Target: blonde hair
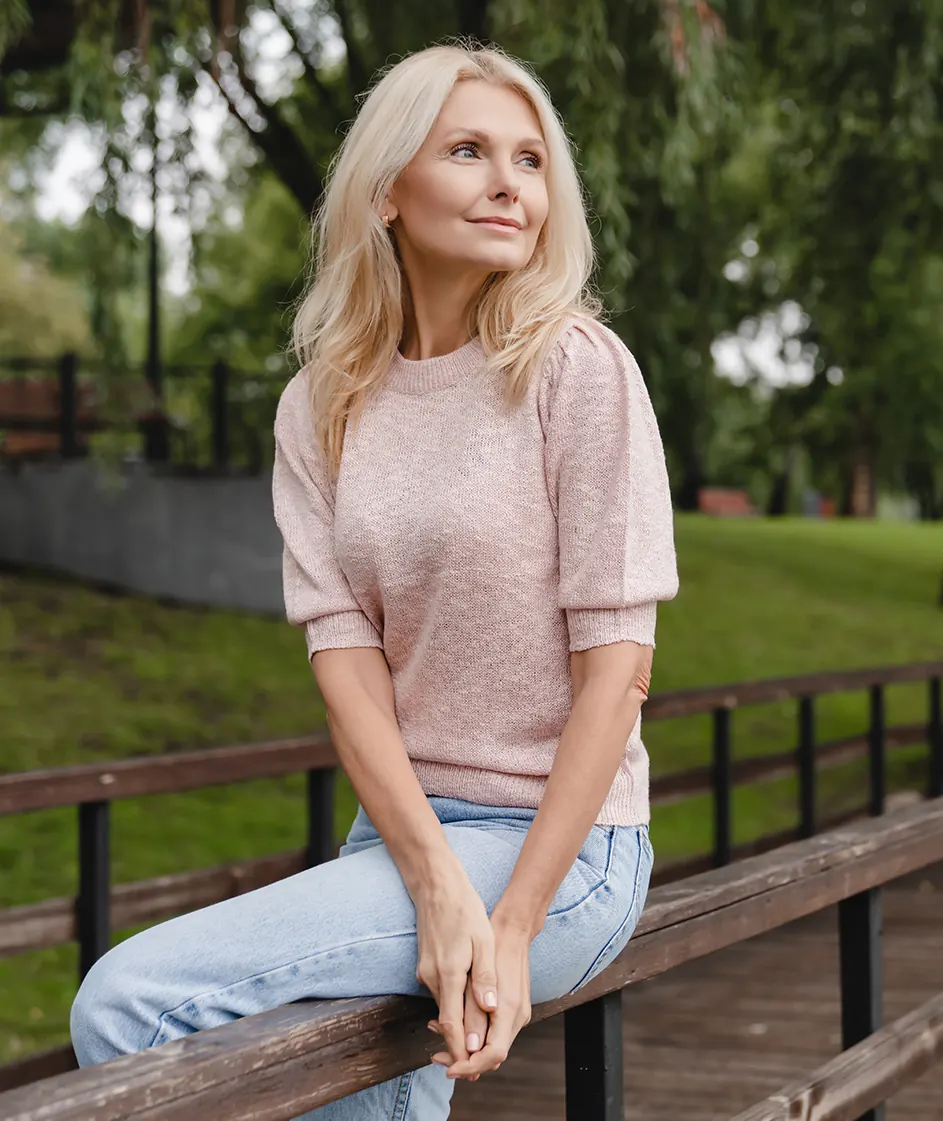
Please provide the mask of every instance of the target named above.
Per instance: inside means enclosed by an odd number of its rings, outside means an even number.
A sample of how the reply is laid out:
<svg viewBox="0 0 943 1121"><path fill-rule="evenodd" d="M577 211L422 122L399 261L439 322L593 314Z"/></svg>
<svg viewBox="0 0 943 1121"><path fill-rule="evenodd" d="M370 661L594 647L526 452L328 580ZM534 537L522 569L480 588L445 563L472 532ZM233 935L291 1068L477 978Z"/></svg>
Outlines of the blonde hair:
<svg viewBox="0 0 943 1121"><path fill-rule="evenodd" d="M599 318L602 304L588 286L596 260L582 188L565 129L541 81L524 64L501 51L454 40L413 53L390 67L369 92L329 167L325 190L313 217L310 286L301 301L293 321L292 342L299 361L307 370L316 433L332 478L339 472L347 417L357 418L369 394L379 386L401 340L408 294L392 235L383 224L380 209L389 190L426 139L456 82L478 78L515 91L529 103L539 122L547 148L548 213L530 261L520 269L490 275L469 311L468 334L479 335L488 368L506 371L508 408L522 400L533 371L539 368L571 315Z"/></svg>

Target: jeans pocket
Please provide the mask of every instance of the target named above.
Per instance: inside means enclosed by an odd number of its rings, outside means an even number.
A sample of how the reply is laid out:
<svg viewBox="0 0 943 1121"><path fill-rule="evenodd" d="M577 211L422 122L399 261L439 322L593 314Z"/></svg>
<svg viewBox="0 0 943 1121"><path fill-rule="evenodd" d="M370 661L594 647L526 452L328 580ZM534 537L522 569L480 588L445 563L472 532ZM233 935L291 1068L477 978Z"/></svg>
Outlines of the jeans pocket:
<svg viewBox="0 0 943 1121"><path fill-rule="evenodd" d="M574 993L587 984L605 970L615 959L628 943L637 926L647 895L652 868L653 854L647 828L643 826L636 829L634 841L635 851L634 868L631 892L623 918L599 951L586 973L569 992Z"/></svg>

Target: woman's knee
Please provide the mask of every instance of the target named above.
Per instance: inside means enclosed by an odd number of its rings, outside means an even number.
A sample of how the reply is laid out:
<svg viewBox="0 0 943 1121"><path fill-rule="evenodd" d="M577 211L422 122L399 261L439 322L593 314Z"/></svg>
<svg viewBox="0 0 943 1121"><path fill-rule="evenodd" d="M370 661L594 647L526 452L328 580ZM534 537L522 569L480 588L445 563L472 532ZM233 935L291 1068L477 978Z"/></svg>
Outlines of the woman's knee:
<svg viewBox="0 0 943 1121"><path fill-rule="evenodd" d="M70 1033L79 1066L91 1065L145 1049L157 1031L161 1009L153 1008L153 988L146 983L145 972L139 966L142 957L136 944L136 937L132 937L114 947L95 963L81 983L70 1012Z"/></svg>

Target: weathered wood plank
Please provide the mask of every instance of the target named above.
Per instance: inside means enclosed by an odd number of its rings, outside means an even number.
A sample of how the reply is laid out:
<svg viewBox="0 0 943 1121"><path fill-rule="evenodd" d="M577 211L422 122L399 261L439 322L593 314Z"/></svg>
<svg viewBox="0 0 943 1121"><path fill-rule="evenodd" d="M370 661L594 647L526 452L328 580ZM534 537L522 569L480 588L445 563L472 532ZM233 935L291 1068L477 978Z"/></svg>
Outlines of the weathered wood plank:
<svg viewBox="0 0 943 1121"><path fill-rule="evenodd" d="M290 774L307 769L337 766L336 756L326 731L309 737L74 766L27 773L0 775L0 815L66 806L84 802L172 792ZM891 684L920 681L943 675L943 661L881 668L819 674L655 694L645 704L646 721L707 713L718 707L727 708L793 699L804 695L856 690L875 684ZM702 767L691 772L655 777L652 796L665 799L709 791L708 773ZM792 752L760 759L739 761L735 766L739 781L792 773L786 763ZM820 758L825 764L857 757L859 736L820 748ZM899 744L920 742L919 730L908 726L892 730L901 737Z"/></svg>
<svg viewBox="0 0 943 1121"><path fill-rule="evenodd" d="M113 931L165 919L247 892L303 870L306 866L306 854L303 849L207 868L112 886L110 907ZM50 948L74 940L76 936L76 901L74 897L63 897L0 910L0 958L37 949ZM658 864L652 879L653 886L708 871L712 866L711 857L705 856ZM798 839L798 831L794 829L768 835L736 847L732 852L735 860L767 852ZM861 816L861 811L824 819L822 826L827 828Z"/></svg>
<svg viewBox="0 0 943 1121"><path fill-rule="evenodd" d="M0 1092L9 1090L76 1069L77 1065L71 1044L46 1050L0 1065Z"/></svg>
<svg viewBox="0 0 943 1121"><path fill-rule="evenodd" d="M300 849L210 868L156 877L149 880L115 885L111 892L111 908L112 930L118 930L171 917L250 891L303 870L306 866L306 851ZM0 958L30 950L52 947L76 939L76 902L74 898L59 898L11 908L0 911Z"/></svg>
<svg viewBox="0 0 943 1121"><path fill-rule="evenodd" d="M424 1025L432 1003L396 997L291 1005L187 1037L143 1053L0 1095L0 1114L8 1121L117 1121L179 1121L185 1117L225 1116L230 1121L287 1121L299 1113L424 1063L436 1045ZM670 968L814 912L851 895L943 859L943 800L901 811L797 843L775 853L704 874L694 880L654 890L638 933L610 969L578 993L534 1008L534 1022L609 991L652 977Z"/></svg>
<svg viewBox="0 0 943 1121"><path fill-rule="evenodd" d="M325 733L295 739L117 760L101 764L83 764L40 771L0 775L0 815L74 805L85 802L182 791L256 779L269 778L337 765L337 757Z"/></svg>
<svg viewBox="0 0 943 1121"><path fill-rule="evenodd" d="M713 791L711 766L704 766L652 777L650 788L650 800L653 805L669 805L692 797L708 795ZM731 765L731 777L734 786L792 776L797 770L796 751L790 751L735 760ZM816 747L815 760L817 771L849 762L867 755L869 743L866 734L821 743ZM886 750L890 752L909 746L925 743L928 737L925 724L898 726L886 731Z"/></svg>
<svg viewBox="0 0 943 1121"><path fill-rule="evenodd" d="M738 1112L832 1059L841 1048L836 912L831 908L623 990L626 1121L726 1121ZM503 1068L473 1084L462 1082L456 1089L450 1117L455 1121L564 1121L563 1035L559 1016L535 1025L518 1038ZM943 956L939 952L943 915L943 866L900 880L885 891L885 1012L889 1021L914 1009L933 991L943 989ZM939 1121L943 1115L943 1064L939 1064L895 1094L888 1105L888 1121Z"/></svg>
<svg viewBox="0 0 943 1121"><path fill-rule="evenodd" d="M881 1029L814 1072L809 1078L796 1081L751 1108L738 1114L732 1121L797 1121L855 1121L868 1110L883 1102L909 1081L921 1074L943 1056L943 996L942 992L918 1008Z"/></svg>
<svg viewBox="0 0 943 1121"><path fill-rule="evenodd" d="M818 695L863 689L875 684L897 684L924 680L943 674L943 662L936 661L881 668L807 674L763 681L705 687L655 694L646 702L644 714L647 719L697 715L719 708L730 708L789 700L812 694Z"/></svg>

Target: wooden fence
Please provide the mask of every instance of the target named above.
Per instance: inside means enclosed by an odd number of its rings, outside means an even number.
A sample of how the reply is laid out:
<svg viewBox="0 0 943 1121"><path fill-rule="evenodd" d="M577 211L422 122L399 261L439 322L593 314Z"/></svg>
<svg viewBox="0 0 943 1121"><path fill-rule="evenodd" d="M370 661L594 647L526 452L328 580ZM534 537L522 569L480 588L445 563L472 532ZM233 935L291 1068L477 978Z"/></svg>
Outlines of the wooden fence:
<svg viewBox="0 0 943 1121"><path fill-rule="evenodd" d="M857 670L657 694L646 703L646 720L712 714L712 765L654 779L651 794L655 804L711 793L714 807L713 853L660 870L659 882L695 875L706 866L715 870L677 885L655 888L641 930L659 939L644 942L662 965L636 975L620 973L620 963L633 960L641 944L634 938L622 958L584 991L539 1016L568 1009L568 1055L579 1055L567 1077L581 1101L594 1099L591 1084L609 1060L616 1015L602 997L629 983L847 897L833 895L803 910L801 900L769 911L771 887L758 888L755 876L772 875L783 900L808 891L813 902L821 897L797 881L822 874L815 855L865 830L866 846L882 834L876 824L849 827L812 841L819 828L836 822L817 818L816 781L821 768L866 756L869 762L868 802L861 810L875 817L884 813L887 751L910 744L928 744L926 794L933 799L943 794L943 715L940 710L943 661L871 670ZM110 931L166 918L254 889L333 856L333 789L336 757L326 735L291 740L0 776L0 815L77 805L80 871L78 896L0 910L0 956L78 940L81 978L110 945ZM114 799L187 790L299 772L307 775L308 839L303 850L113 887L110 881L109 806ZM324 1049L325 1081L310 1092L340 1096L352 1088L332 1075L334 1057L363 1072L363 1040L379 1038L397 1062L422 1050L418 1038L409 1043L401 1029L420 1021L401 1002L367 1001L312 1013L297 1006L219 1030L234 1031L232 1056L208 1045L223 1080L212 1083L223 1095L222 1083L240 1073L238 1048L245 1039L245 1056L281 1055L271 1063L289 1061L279 1034L289 1025L297 1026L295 1065L311 1073L310 1051ZM924 851L914 841L902 863L884 866L875 854L872 865L893 870L848 894L841 944L849 961L872 957L876 947L861 948L857 932L868 930L874 943L879 925L873 896L850 899L910 870L943 859L940 808L936 802L921 815L900 818L928 841ZM734 785L798 773L798 829L769 835L735 849L731 841L731 804ZM796 700L798 711L798 744L793 751L736 761L732 760L732 710L742 706ZM864 735L817 744L813 708L818 695L867 689L871 715ZM70 1048L62 1048L0 1067L0 1091L69 1071L75 1064ZM888 729L885 716L886 687L907 682L927 683L927 720L920 724ZM714 885L742 883L754 894L730 899L747 910L744 924L717 935L715 926L726 931L732 902L718 903ZM703 887L705 905L691 912L657 925L660 902L697 896ZM790 895L777 878L782 855L761 859L760 855L799 837L805 841L780 853L800 854L788 878ZM859 1008L849 1019L859 1027L846 1032L846 1047L852 1047L878 1025L861 1030L867 1010ZM206 1119L241 1116L208 1091ZM858 881L854 845L841 856L845 884ZM167 1070L173 1044L161 1048L160 1077L172 1083L178 1067ZM586 1121L612 1121L614 1105L578 1113ZM28 1092L20 1112L5 1113L7 1103L0 1096L0 1117L31 1118ZM852 1007L866 969L859 962L847 995ZM166 1108L152 1117L184 1118L182 1099ZM302 1110L287 1111L273 1100L271 1110L252 1117L291 1117ZM691 940L675 946L676 924L691 934ZM732 871L722 871L732 860L752 854L752 858ZM47 1114L52 1119L92 1116L75 1111ZM200 1054L200 1044L186 1041L187 1055ZM133 1113L96 1113L95 1118L137 1116ZM390 1067L377 1059L378 1082ZM274 1044L261 1043L270 1023ZM252 1068L265 1084L267 1068ZM73 1077L87 1080L87 1071Z"/></svg>
<svg viewBox="0 0 943 1121"><path fill-rule="evenodd" d="M578 993L534 1007L532 1022L564 1014L567 1121L621 1121L623 1110L621 993L627 986L838 903L839 910L843 1053L825 1066L739 1115L734 1121L845 1121L865 1115L903 1084L917 1077L943 1054L943 992L885 1028L880 1025L881 885L943 859L943 798L879 818L860 822L652 891L636 934L613 964ZM425 1064L438 1047L424 1026L435 1006L419 998L382 997L295 1003L180 1039L149 1050L0 1094L0 1116L11 1121L280 1121Z"/></svg>
<svg viewBox="0 0 943 1121"><path fill-rule="evenodd" d="M148 383L145 372L129 368L126 383L135 382L137 404L125 403L121 425L140 431L145 459L184 470L224 473L233 469L257 472L272 458L272 428L277 400L288 374L284 372L236 370L220 359L210 367L164 365L157 388ZM120 424L114 408L106 408L109 381L93 368L86 369L76 354L68 352L55 359L5 357L0 363L0 461L14 462L53 455L67 460L87 455L89 434Z"/></svg>

